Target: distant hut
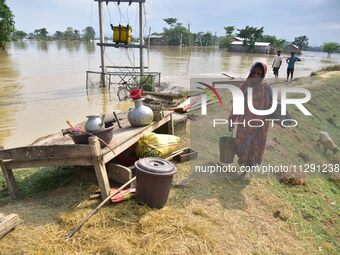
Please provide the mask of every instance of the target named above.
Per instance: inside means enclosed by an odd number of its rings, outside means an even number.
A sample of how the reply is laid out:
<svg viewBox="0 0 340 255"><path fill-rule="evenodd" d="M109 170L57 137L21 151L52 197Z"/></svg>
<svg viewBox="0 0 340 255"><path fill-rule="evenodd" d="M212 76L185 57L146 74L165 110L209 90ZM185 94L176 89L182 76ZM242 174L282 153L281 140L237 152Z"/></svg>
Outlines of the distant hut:
<svg viewBox="0 0 340 255"><path fill-rule="evenodd" d="M150 37L150 45L162 45L163 41L163 36L159 35L154 35Z"/></svg>
<svg viewBox="0 0 340 255"><path fill-rule="evenodd" d="M301 51L297 45L293 44L291 44L287 45L284 49L283 52L288 53L294 52L296 54L301 54Z"/></svg>
<svg viewBox="0 0 340 255"><path fill-rule="evenodd" d="M271 54L275 54L275 50L271 45L269 42L255 42L254 49L253 53L254 52L256 53ZM236 40L231 43L230 47L230 51L237 52L249 52L250 50L248 45L244 44L242 38L236 38Z"/></svg>

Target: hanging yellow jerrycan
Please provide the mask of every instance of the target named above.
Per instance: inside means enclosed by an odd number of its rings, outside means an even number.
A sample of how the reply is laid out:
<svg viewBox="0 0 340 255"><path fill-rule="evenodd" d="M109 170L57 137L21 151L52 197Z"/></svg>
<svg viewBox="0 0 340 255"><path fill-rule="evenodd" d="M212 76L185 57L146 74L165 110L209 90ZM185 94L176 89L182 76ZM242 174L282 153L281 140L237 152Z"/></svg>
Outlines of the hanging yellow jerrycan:
<svg viewBox="0 0 340 255"><path fill-rule="evenodd" d="M131 43L132 35L132 26L131 28L128 24L126 27L120 25L118 26L112 26L113 34L113 41L116 43L120 43L129 44Z"/></svg>

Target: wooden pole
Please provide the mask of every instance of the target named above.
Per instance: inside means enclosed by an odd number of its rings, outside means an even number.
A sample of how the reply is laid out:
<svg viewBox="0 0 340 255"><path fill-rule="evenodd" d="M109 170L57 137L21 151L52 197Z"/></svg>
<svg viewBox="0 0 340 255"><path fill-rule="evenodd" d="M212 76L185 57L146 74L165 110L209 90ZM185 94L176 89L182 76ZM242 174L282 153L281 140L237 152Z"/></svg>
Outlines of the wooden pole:
<svg viewBox="0 0 340 255"><path fill-rule="evenodd" d="M143 53L144 37L143 39L144 31L143 13L143 9L144 5L141 1L139 4L139 21L140 45L140 83L142 82L142 78L144 73L144 64Z"/></svg>
<svg viewBox="0 0 340 255"><path fill-rule="evenodd" d="M98 2L99 18L99 26L100 40L101 46L100 44L101 60L101 86L105 87L106 86L105 77L106 70L104 54L105 52L105 46L103 46L104 41L105 42L103 25L104 21L103 10L103 6L104 2L100 1Z"/></svg>
<svg viewBox="0 0 340 255"><path fill-rule="evenodd" d="M11 198L16 200L19 194L19 190L15 179L13 174L12 169L7 168L7 167L4 162L3 163L0 159L0 166L2 170L7 187L10 193Z"/></svg>
<svg viewBox="0 0 340 255"><path fill-rule="evenodd" d="M148 50L147 55L148 53L148 60L146 61L148 61L147 65L149 68L150 64L150 52L151 38L151 27L149 27L149 31L148 44Z"/></svg>
<svg viewBox="0 0 340 255"><path fill-rule="evenodd" d="M0 239L13 229L20 223L20 219L17 214L11 214L7 216L1 215L0 216Z"/></svg>
<svg viewBox="0 0 340 255"><path fill-rule="evenodd" d="M93 162L97 179L101 193L103 201L110 193L110 186L106 169L105 163L102 156L101 151L100 143L98 137L94 136L93 136L89 138L89 145L91 145L93 149Z"/></svg>

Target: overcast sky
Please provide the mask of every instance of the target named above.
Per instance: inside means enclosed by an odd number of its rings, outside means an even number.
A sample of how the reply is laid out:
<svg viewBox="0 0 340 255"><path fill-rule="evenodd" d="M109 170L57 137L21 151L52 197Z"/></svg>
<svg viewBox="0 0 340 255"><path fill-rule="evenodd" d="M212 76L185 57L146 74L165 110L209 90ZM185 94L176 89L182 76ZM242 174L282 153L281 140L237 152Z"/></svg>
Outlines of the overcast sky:
<svg viewBox="0 0 340 255"><path fill-rule="evenodd" d="M336 41L340 43L340 0L286 0L282 1L268 0L238 0L234 1L216 0L146 0L147 28L151 26L153 32L160 32L165 25L163 18L170 17L176 17L184 24L191 23L192 32L210 31L219 35L224 34L223 26L232 25L241 28L247 25L256 26L264 26L265 34L270 34L291 41L298 35L307 35L311 46L320 44L326 41ZM92 0L8 0L7 3L15 15L16 29L31 32L35 29L45 27L52 34L57 30L64 31L69 26L81 30L90 25L98 29L98 4ZM112 24L117 24L121 21L124 26L128 21L137 30L137 10L134 5L128 9L125 3L121 3L121 19L117 6L110 2L108 11L105 6L105 23L107 27L106 34L109 34L109 28L110 20L108 14L109 9Z"/></svg>

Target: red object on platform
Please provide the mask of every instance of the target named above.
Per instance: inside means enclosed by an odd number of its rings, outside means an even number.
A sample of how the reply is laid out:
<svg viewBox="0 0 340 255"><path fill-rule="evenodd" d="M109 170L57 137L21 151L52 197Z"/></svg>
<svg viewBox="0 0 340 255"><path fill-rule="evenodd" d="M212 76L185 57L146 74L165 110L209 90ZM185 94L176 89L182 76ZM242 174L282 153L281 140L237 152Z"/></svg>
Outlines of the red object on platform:
<svg viewBox="0 0 340 255"><path fill-rule="evenodd" d="M132 100L136 100L141 99L144 94L142 89L137 88L130 91L130 97Z"/></svg>

